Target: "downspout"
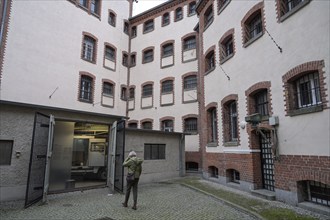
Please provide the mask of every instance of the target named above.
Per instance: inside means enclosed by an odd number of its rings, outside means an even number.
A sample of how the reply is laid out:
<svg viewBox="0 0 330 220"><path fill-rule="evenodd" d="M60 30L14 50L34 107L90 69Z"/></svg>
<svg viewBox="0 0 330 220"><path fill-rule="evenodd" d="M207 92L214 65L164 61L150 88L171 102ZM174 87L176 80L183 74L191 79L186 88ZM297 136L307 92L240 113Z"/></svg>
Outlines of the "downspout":
<svg viewBox="0 0 330 220"><path fill-rule="evenodd" d="M184 177L185 175L185 146L184 148L185 144L185 135L183 134L181 134L181 137L179 143L179 175L180 177Z"/></svg>
<svg viewBox="0 0 330 220"><path fill-rule="evenodd" d="M1 12L2 16L1 17L1 22L0 37L0 45L2 49L3 45L3 36L5 23L7 11L7 1L9 0L3 0L3 4L1 10L2 14Z"/></svg>
<svg viewBox="0 0 330 220"><path fill-rule="evenodd" d="M126 105L126 110L125 115L128 120L129 116L128 118L129 110L129 103L130 85L130 78L131 60L131 25L129 21L128 40L128 56L127 75L127 79L126 86L127 84ZM132 16L133 8L133 4L134 0L129 0L129 18L133 17Z"/></svg>

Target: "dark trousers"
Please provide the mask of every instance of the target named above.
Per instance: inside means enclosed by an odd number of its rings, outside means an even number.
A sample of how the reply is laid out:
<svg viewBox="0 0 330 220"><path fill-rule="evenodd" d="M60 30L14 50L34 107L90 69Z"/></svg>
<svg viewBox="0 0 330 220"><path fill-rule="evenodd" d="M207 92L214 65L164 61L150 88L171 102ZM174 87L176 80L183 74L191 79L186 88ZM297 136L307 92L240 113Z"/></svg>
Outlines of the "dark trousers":
<svg viewBox="0 0 330 220"><path fill-rule="evenodd" d="M127 181L127 187L125 197L125 203L127 204L128 201L130 196L131 189L133 188L133 196L134 206L136 206L137 202L138 186L139 178L137 178L131 181Z"/></svg>

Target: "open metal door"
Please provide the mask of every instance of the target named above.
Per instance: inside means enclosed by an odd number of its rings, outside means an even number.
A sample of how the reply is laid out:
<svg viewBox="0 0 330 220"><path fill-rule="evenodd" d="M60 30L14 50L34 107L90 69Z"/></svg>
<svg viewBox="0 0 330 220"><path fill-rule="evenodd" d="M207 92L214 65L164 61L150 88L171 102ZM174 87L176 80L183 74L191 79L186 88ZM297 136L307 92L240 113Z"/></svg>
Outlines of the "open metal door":
<svg viewBox="0 0 330 220"><path fill-rule="evenodd" d="M49 159L51 154L49 151L52 147L53 134L54 118L53 116L49 116L39 113L35 114L34 128L33 132L30 159L28 176L26 192L25 203L25 208L26 208L39 201L44 197L44 185L48 186L48 181L45 174L49 175L49 167L47 169L46 164L49 166ZM48 170L48 173L45 172Z"/></svg>
<svg viewBox="0 0 330 220"><path fill-rule="evenodd" d="M124 170L122 165L124 160L125 144L125 122L126 121L123 120L115 122L111 128L110 135L109 153L108 166L108 172L107 185L112 191L113 193L116 189L116 191L123 192L123 190Z"/></svg>

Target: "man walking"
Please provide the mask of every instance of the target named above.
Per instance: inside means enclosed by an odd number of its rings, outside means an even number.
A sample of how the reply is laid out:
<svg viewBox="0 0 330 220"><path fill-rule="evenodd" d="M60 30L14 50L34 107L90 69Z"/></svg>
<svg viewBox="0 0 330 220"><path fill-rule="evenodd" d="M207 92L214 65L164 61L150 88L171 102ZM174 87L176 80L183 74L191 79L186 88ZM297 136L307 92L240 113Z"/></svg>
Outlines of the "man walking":
<svg viewBox="0 0 330 220"><path fill-rule="evenodd" d="M125 160L123 164L123 166L128 168L128 171L126 179L127 181L127 187L125 197L125 201L121 204L125 207L129 206L127 205L129 198L131 190L132 187L133 189L133 199L134 203L132 209L136 210L137 208L137 201L138 185L140 174L141 176L143 159L136 157L136 153L133 151L131 151L128 156Z"/></svg>

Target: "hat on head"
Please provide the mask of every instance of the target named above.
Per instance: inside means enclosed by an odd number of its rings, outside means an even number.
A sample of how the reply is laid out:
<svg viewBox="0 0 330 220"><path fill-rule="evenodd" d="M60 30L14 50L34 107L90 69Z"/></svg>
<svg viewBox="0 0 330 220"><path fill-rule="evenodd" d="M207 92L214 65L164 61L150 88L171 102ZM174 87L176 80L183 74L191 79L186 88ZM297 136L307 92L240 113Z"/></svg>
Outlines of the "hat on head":
<svg viewBox="0 0 330 220"><path fill-rule="evenodd" d="M130 157L135 156L136 156L136 152L135 151L131 151L128 156Z"/></svg>

